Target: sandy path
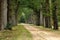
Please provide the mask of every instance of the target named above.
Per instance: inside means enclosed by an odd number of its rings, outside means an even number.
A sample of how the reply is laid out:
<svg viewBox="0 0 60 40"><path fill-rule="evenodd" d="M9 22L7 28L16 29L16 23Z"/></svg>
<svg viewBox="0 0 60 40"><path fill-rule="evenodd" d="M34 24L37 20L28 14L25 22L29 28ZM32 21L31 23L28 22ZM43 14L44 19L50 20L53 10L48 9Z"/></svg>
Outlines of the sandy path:
<svg viewBox="0 0 60 40"><path fill-rule="evenodd" d="M31 26L28 24L23 24L26 29L29 30L30 33L32 34L33 40L60 40L60 36L57 35L57 36L50 32L42 31L36 28Z"/></svg>

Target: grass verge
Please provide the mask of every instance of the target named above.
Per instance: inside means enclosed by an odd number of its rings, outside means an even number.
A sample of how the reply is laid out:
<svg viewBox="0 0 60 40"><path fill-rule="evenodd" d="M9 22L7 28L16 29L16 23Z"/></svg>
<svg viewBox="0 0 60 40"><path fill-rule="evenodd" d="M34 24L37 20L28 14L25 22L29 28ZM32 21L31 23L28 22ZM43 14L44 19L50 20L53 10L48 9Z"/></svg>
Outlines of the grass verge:
<svg viewBox="0 0 60 40"><path fill-rule="evenodd" d="M24 28L23 25L20 25L13 27L11 31L7 30L4 31L0 31L0 40L32 40L32 37L29 31Z"/></svg>

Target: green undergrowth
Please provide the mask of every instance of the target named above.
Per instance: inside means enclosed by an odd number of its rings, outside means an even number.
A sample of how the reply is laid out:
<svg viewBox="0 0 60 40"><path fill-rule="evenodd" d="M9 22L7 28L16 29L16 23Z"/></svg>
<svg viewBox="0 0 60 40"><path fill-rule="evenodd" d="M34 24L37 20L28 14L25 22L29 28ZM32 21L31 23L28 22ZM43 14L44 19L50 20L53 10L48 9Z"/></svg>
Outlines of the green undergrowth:
<svg viewBox="0 0 60 40"><path fill-rule="evenodd" d="M14 27L13 26L12 30L10 30L0 31L0 40L32 40L32 37L29 31L25 29L23 25L19 25Z"/></svg>

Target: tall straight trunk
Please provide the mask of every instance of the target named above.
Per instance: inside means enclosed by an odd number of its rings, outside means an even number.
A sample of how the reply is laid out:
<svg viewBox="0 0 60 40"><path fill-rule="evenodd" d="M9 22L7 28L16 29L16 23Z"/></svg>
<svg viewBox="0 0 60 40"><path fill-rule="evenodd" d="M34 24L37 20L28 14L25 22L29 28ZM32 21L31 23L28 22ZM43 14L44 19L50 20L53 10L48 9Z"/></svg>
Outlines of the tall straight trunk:
<svg viewBox="0 0 60 40"><path fill-rule="evenodd" d="M17 2L16 1L18 0L7 0L8 7L8 11L7 15L8 17L7 18L8 24L7 25L7 29L10 29L11 31L11 27L17 25L17 21L16 23L17 17Z"/></svg>
<svg viewBox="0 0 60 40"><path fill-rule="evenodd" d="M50 14L52 14L52 3L51 1L53 0L49 0L50 10ZM53 22L52 24L52 15L50 17L51 22L50 20L51 24L51 26L52 26ZM52 28L52 27L51 27L51 28Z"/></svg>
<svg viewBox="0 0 60 40"><path fill-rule="evenodd" d="M1 19L0 17L1 21L1 25L0 26L2 31L6 26L7 24L7 0L1 0L1 5L0 3L1 8L0 11L1 11L0 15L1 13Z"/></svg>
<svg viewBox="0 0 60 40"><path fill-rule="evenodd" d="M44 1L41 3L42 8L43 18L43 25L45 28L45 21L46 23L45 19L45 16L46 12L45 14L46 10L45 3L46 0L42 0Z"/></svg>
<svg viewBox="0 0 60 40"><path fill-rule="evenodd" d="M51 24L50 21L51 23L50 16L50 11L49 7L50 9L49 4L49 0L46 0L45 4L46 2L45 6L46 8L46 12L45 21L45 27L47 28L51 28Z"/></svg>
<svg viewBox="0 0 60 40"><path fill-rule="evenodd" d="M8 4L7 11L8 9L7 14L7 25L6 29L12 30L11 29L12 24L13 25L12 21L13 23L12 18L14 16L10 15L12 14L11 4L11 0L7 0L7 6Z"/></svg>
<svg viewBox="0 0 60 40"><path fill-rule="evenodd" d="M15 3L16 7L15 12L15 17L16 23L15 23L17 26L18 22L18 17L17 19L18 15L18 11L20 2L19 2L16 0L15 1L16 5Z"/></svg>
<svg viewBox="0 0 60 40"><path fill-rule="evenodd" d="M43 4L41 2L40 7L40 26L43 26L43 6L42 8Z"/></svg>
<svg viewBox="0 0 60 40"><path fill-rule="evenodd" d="M52 0L53 7L52 12L53 21L53 25L55 30L58 30L58 24L57 13L57 0Z"/></svg>
<svg viewBox="0 0 60 40"><path fill-rule="evenodd" d="M15 2L16 0L11 0L12 3L10 5L13 6L13 8L11 8L11 13L12 13L12 16L11 17L12 17L12 23L14 26L16 25L16 20L18 20L16 18L17 13L15 11L16 10L16 2ZM13 3L14 3L14 4ZM12 5L13 4L13 5ZM16 13L16 14L15 13Z"/></svg>
<svg viewBox="0 0 60 40"><path fill-rule="evenodd" d="M2 17L1 13L2 15L1 10L1 1L3 0L0 0L0 29L1 31L2 20L1 17Z"/></svg>
<svg viewBox="0 0 60 40"><path fill-rule="evenodd" d="M2 29L4 29L7 25L7 0L2 0L4 1L3 4L2 15L3 19L2 17L3 26Z"/></svg>

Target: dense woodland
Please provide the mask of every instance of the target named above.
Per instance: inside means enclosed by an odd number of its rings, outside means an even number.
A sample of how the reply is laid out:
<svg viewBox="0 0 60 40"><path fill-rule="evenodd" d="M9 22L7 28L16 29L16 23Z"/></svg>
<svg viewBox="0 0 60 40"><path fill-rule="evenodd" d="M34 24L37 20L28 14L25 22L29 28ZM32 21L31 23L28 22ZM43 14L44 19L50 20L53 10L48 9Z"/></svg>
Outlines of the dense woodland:
<svg viewBox="0 0 60 40"><path fill-rule="evenodd" d="M0 0L0 30L13 30L11 28L13 27L11 26L16 26L18 24L22 22L25 23L34 24L38 26L42 26L46 28L50 28L56 30L60 29L59 28L60 16L60 0Z"/></svg>

